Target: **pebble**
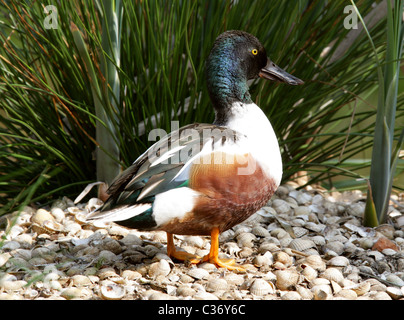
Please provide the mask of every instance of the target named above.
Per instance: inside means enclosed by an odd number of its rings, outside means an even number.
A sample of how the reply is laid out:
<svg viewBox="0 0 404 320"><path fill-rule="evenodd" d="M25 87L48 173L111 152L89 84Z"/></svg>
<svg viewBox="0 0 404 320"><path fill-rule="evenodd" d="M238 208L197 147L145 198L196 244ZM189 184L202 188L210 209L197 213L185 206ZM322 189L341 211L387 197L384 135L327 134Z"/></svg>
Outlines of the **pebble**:
<svg viewBox="0 0 404 320"><path fill-rule="evenodd" d="M99 199L92 199L87 203L74 205L70 198L57 199L50 208L36 209L27 206L16 220L14 227L0 231L0 237L4 240L0 255L0 299L103 299L107 300L130 299L158 300L163 299L225 300L229 299L322 300L343 299L404 300L404 254L403 205L391 207L394 216L391 223L372 229L362 227L365 196L358 191L327 194L313 188L296 190L292 184L281 185L267 205L247 220L220 235L220 252L234 259L248 271L244 273L230 272L209 263L187 266L183 263L173 262L166 254L166 234L162 232L143 232L127 229L112 223L102 224L89 224L83 218L89 209L99 205ZM209 252L209 237L175 236L176 246L202 256ZM17 218L13 213L8 218Z"/></svg>

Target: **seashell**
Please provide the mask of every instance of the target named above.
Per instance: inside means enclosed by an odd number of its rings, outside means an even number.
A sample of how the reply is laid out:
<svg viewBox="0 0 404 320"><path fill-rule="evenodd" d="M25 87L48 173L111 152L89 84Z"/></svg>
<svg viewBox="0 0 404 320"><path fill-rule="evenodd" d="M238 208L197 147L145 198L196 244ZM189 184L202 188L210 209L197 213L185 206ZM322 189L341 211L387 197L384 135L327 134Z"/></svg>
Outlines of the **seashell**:
<svg viewBox="0 0 404 320"><path fill-rule="evenodd" d="M232 242L228 242L224 244L223 247L228 254L232 255L236 254L241 251L241 250L237 244L238 243Z"/></svg>
<svg viewBox="0 0 404 320"><path fill-rule="evenodd" d="M198 300L219 300L219 298L215 295L214 294L203 291L198 291L193 297L193 299ZM166 297L165 299L167 299Z"/></svg>
<svg viewBox="0 0 404 320"><path fill-rule="evenodd" d="M294 190L289 193L290 197L296 199L297 203L300 205L304 205L309 203L312 201L312 197L310 194L303 192Z"/></svg>
<svg viewBox="0 0 404 320"><path fill-rule="evenodd" d="M306 228L314 232L318 233L322 233L325 228L325 225L322 224L309 221L303 226Z"/></svg>
<svg viewBox="0 0 404 320"><path fill-rule="evenodd" d="M403 289L402 289L395 287L387 287L386 290L387 293L392 299L397 300L398 300L404 297L404 294Z"/></svg>
<svg viewBox="0 0 404 320"><path fill-rule="evenodd" d="M330 281L333 281L339 284L341 284L344 279L344 277L340 270L335 268L328 268L321 274L320 275L321 278L324 278Z"/></svg>
<svg viewBox="0 0 404 320"><path fill-rule="evenodd" d="M241 224L234 227L234 238L237 238L240 234L245 233L250 233L252 229L251 227L244 224Z"/></svg>
<svg viewBox="0 0 404 320"><path fill-rule="evenodd" d="M91 198L86 205L85 208L88 211L86 212L91 212L97 209L103 205L103 201L97 198Z"/></svg>
<svg viewBox="0 0 404 320"><path fill-rule="evenodd" d="M261 226L254 226L251 231L255 236L264 237L269 237L270 235L269 231L265 228Z"/></svg>
<svg viewBox="0 0 404 320"><path fill-rule="evenodd" d="M323 248L324 253L326 253L330 251L334 252L336 255L340 256L344 251L344 244L338 241L330 241L324 245Z"/></svg>
<svg viewBox="0 0 404 320"><path fill-rule="evenodd" d="M268 251L263 255L259 255L254 258L253 263L255 266L260 267L268 265L271 265L274 261L273 255Z"/></svg>
<svg viewBox="0 0 404 320"><path fill-rule="evenodd" d="M191 297L196 294L196 290L192 288L188 285L181 285L177 287L176 294L182 296L187 297Z"/></svg>
<svg viewBox="0 0 404 320"><path fill-rule="evenodd" d="M292 227L293 231L294 234L296 238L300 238L308 234L309 232L306 228L300 227Z"/></svg>
<svg viewBox="0 0 404 320"><path fill-rule="evenodd" d="M244 281L244 277L241 275L234 273L228 273L224 278L227 282L228 284L233 285L241 285Z"/></svg>
<svg viewBox="0 0 404 320"><path fill-rule="evenodd" d="M209 292L215 292L221 290L226 290L228 287L227 281L224 279L216 278L212 278L214 279L211 279L207 282L206 289Z"/></svg>
<svg viewBox="0 0 404 320"><path fill-rule="evenodd" d="M301 272L301 273L307 281L311 281L318 277L318 272L313 268L311 266L302 264L301 267L303 267L303 269Z"/></svg>
<svg viewBox="0 0 404 320"><path fill-rule="evenodd" d="M357 298L358 296L355 291L348 289L343 289L336 293L336 297L341 297L346 299L353 300Z"/></svg>
<svg viewBox="0 0 404 320"><path fill-rule="evenodd" d="M284 200L278 199L274 199L272 202L272 206L278 214L288 214L292 213L292 209L290 205Z"/></svg>
<svg viewBox="0 0 404 320"><path fill-rule="evenodd" d="M302 298L300 294L296 291L287 291L287 292L281 295L281 300L302 300Z"/></svg>
<svg viewBox="0 0 404 320"><path fill-rule="evenodd" d="M363 215L365 207L365 203L361 202L357 202L355 203L351 203L351 204L347 206L347 209L348 215L352 216L359 217L361 218Z"/></svg>
<svg viewBox="0 0 404 320"><path fill-rule="evenodd" d="M395 274L388 274L386 277L386 281L387 281L394 285L399 287L403 287L404 286L404 282L400 277Z"/></svg>
<svg viewBox="0 0 404 320"><path fill-rule="evenodd" d="M299 206L295 208L294 209L294 215L297 216L307 216L311 213L312 213L311 209L309 207L305 206Z"/></svg>
<svg viewBox="0 0 404 320"><path fill-rule="evenodd" d="M155 278L158 276L166 276L170 273L171 269L169 264L167 260L166 260L163 259L158 262L156 262L150 265L148 273L150 277Z"/></svg>
<svg viewBox="0 0 404 320"><path fill-rule="evenodd" d="M193 278L198 280L202 279L206 279L209 275L209 272L207 270L200 268L192 268L194 269L190 269L187 274Z"/></svg>
<svg viewBox="0 0 404 320"><path fill-rule="evenodd" d="M270 234L272 237L276 237L278 239L282 239L286 237L290 237L290 236L284 229L280 228L275 228L277 229L273 229L270 233Z"/></svg>
<svg viewBox="0 0 404 320"><path fill-rule="evenodd" d="M114 253L114 254L118 254L122 252L123 250L121 246L118 241L110 238L106 238L108 239L103 240L100 246L100 249L103 250L107 250Z"/></svg>
<svg viewBox="0 0 404 320"><path fill-rule="evenodd" d="M304 259L304 263L310 266L316 270L320 272L322 272L326 270L326 264L319 255L310 255Z"/></svg>
<svg viewBox="0 0 404 320"><path fill-rule="evenodd" d="M297 239L293 239L289 244L288 247L295 250L303 252L308 249L315 247L315 243L312 241L307 239L295 238Z"/></svg>
<svg viewBox="0 0 404 320"><path fill-rule="evenodd" d="M353 290L357 295L358 296L364 295L365 293L369 292L371 286L369 282L365 281L364 281L350 288L349 289Z"/></svg>
<svg viewBox="0 0 404 320"><path fill-rule="evenodd" d="M61 223L66 217L65 212L60 208L55 207L57 208L52 208L50 212L53 217L54 217L57 222Z"/></svg>
<svg viewBox="0 0 404 320"><path fill-rule="evenodd" d="M332 295L332 291L330 286L328 285L317 285L313 287L312 288L311 290L313 293L314 300L327 300Z"/></svg>
<svg viewBox="0 0 404 320"><path fill-rule="evenodd" d="M248 247L252 248L254 245L253 241L257 240L256 239L255 235L254 235L251 233L247 232L243 232L237 236L237 242L240 248L241 247Z"/></svg>
<svg viewBox="0 0 404 320"><path fill-rule="evenodd" d="M74 299L81 297L83 293L83 289L81 288L70 287L63 290L60 294L64 298L69 300Z"/></svg>
<svg viewBox="0 0 404 320"><path fill-rule="evenodd" d="M336 267L345 267L349 265L349 259L343 256L337 256L332 258L327 262L328 267L329 266Z"/></svg>
<svg viewBox="0 0 404 320"><path fill-rule="evenodd" d="M73 285L76 286L88 286L92 284L92 282L89 277L83 275L77 274L72 277Z"/></svg>
<svg viewBox="0 0 404 320"><path fill-rule="evenodd" d="M204 247L204 241L201 237L195 236L188 236L183 240L189 245L203 249Z"/></svg>
<svg viewBox="0 0 404 320"><path fill-rule="evenodd" d="M280 251L278 252L273 253L273 259L278 262L280 262L287 267L292 265L293 263L293 258L286 253L287 252Z"/></svg>
<svg viewBox="0 0 404 320"><path fill-rule="evenodd" d="M304 279L302 277L297 271L293 270L287 269L285 270L278 270L274 272L277 278L276 281L276 287L281 290L291 290Z"/></svg>
<svg viewBox="0 0 404 320"><path fill-rule="evenodd" d="M42 225L44 221L50 220L54 220L54 218L51 214L51 213L44 209L38 209L32 217L31 220L32 223L36 223L37 224Z"/></svg>
<svg viewBox="0 0 404 320"><path fill-rule="evenodd" d="M392 300L392 299L387 292L378 292L370 297L374 300Z"/></svg>
<svg viewBox="0 0 404 320"><path fill-rule="evenodd" d="M245 247L240 251L238 252L237 256L241 258L245 258L250 257L253 253L253 249L249 247Z"/></svg>
<svg viewBox="0 0 404 320"><path fill-rule="evenodd" d="M63 230L63 226L59 223L53 220L47 220L43 222L42 226L46 229L48 233L55 233L60 232Z"/></svg>
<svg viewBox="0 0 404 320"><path fill-rule="evenodd" d="M319 235L315 236L314 236L310 238L317 246L322 246L326 244L326 241L324 237Z"/></svg>
<svg viewBox="0 0 404 320"><path fill-rule="evenodd" d="M108 300L118 300L122 299L125 295L125 287L121 285L115 283L111 281L105 281L101 286L100 290L101 296L103 299Z"/></svg>
<svg viewBox="0 0 404 320"><path fill-rule="evenodd" d="M251 294L258 296L262 296L268 294L274 294L275 292L275 288L273 284L262 279L255 279L253 283L251 284L250 289Z"/></svg>
<svg viewBox="0 0 404 320"><path fill-rule="evenodd" d="M298 292L302 299L307 300L312 300L314 296L311 290L307 288L300 285L299 285L297 286L296 287L296 291Z"/></svg>
<svg viewBox="0 0 404 320"><path fill-rule="evenodd" d="M5 253L1 253L0 256L0 267L1 267L5 264L6 264L9 259L11 258L11 254L7 252Z"/></svg>
<svg viewBox="0 0 404 320"><path fill-rule="evenodd" d="M268 251L271 252L277 251L281 249L274 243L266 242L264 242L259 246L258 251L258 252L262 254Z"/></svg>
<svg viewBox="0 0 404 320"><path fill-rule="evenodd" d="M394 235L395 229L393 225L387 224L382 224L375 228L375 230L379 233L380 233L384 236L390 240L392 240L394 239Z"/></svg>
<svg viewBox="0 0 404 320"><path fill-rule="evenodd" d="M331 284L332 292L335 294L341 291L342 290L341 285L336 282L332 280L330 282Z"/></svg>
<svg viewBox="0 0 404 320"><path fill-rule="evenodd" d="M289 204L292 209L296 207L298 207L298 203L297 202L294 198L290 197L286 197L284 200L288 203L286 204Z"/></svg>
<svg viewBox="0 0 404 320"><path fill-rule="evenodd" d="M280 185L282 186L279 186L275 193L279 198L285 198L289 193L289 189L287 187Z"/></svg>
<svg viewBox="0 0 404 320"><path fill-rule="evenodd" d="M107 279L112 277L116 277L118 276L113 268L107 267L109 268L103 268L99 270L96 274L101 280Z"/></svg>

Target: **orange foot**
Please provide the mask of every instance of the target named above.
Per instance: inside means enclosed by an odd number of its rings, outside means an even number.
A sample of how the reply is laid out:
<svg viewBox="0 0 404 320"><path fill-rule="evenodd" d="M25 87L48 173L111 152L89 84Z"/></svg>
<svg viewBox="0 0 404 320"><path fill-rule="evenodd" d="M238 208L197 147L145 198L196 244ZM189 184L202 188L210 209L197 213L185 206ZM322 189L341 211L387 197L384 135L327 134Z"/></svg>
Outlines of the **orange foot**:
<svg viewBox="0 0 404 320"><path fill-rule="evenodd" d="M202 258L202 262L208 262L214 264L218 267L226 268L227 269L233 271L245 272L245 269L235 264L235 263L234 259L220 259L218 258L219 250L219 229L217 228L213 228L211 232L211 246L209 254L208 254Z"/></svg>
<svg viewBox="0 0 404 320"><path fill-rule="evenodd" d="M173 239L173 234L169 233L167 233L167 252L168 256L177 260L182 261L193 264L197 264L201 262L201 257L189 253L184 251L176 251Z"/></svg>
<svg viewBox="0 0 404 320"><path fill-rule="evenodd" d="M218 259L219 249L219 239L218 241L219 233L219 228L214 228L211 233L211 246L209 254L208 254L202 258L196 255L191 254L183 251L176 251L173 240L173 235L167 232L167 252L169 256L178 260L183 261L188 263L197 264L204 262L208 262L214 264L218 267L225 268L232 271L245 272L245 269L235 264L234 259Z"/></svg>

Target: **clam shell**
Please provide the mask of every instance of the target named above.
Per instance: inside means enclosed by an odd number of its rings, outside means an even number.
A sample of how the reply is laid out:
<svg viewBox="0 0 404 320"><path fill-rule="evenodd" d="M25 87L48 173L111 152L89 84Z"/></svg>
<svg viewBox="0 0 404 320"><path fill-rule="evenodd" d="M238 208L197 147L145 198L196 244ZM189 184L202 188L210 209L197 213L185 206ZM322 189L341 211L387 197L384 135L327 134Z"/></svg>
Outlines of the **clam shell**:
<svg viewBox="0 0 404 320"><path fill-rule="evenodd" d="M332 258L327 262L328 267L329 266L338 267L345 267L349 265L349 259L343 256L337 256Z"/></svg>
<svg viewBox="0 0 404 320"><path fill-rule="evenodd" d="M150 277L155 278L158 276L167 276L170 272L171 270L169 262L163 259L162 259L159 261L151 264L149 268L148 274Z"/></svg>
<svg viewBox="0 0 404 320"><path fill-rule="evenodd" d="M301 275L295 270L285 269L287 270L278 270L274 272L277 278L276 281L276 287L281 290L290 290L294 289L296 285L300 283L303 279Z"/></svg>
<svg viewBox="0 0 404 320"><path fill-rule="evenodd" d="M262 296L267 294L271 294L275 293L275 289L273 284L262 279L255 279L253 283L252 283L250 287L250 291L253 295Z"/></svg>
<svg viewBox="0 0 404 320"><path fill-rule="evenodd" d="M290 242L288 247L295 250L303 252L308 249L313 248L315 247L315 243L313 241L306 239L305 239L298 238L294 239Z"/></svg>
<svg viewBox="0 0 404 320"><path fill-rule="evenodd" d="M252 228L251 233L255 235L256 236L262 237L266 237L270 236L270 235L269 231L265 228L261 226L256 226Z"/></svg>
<svg viewBox="0 0 404 320"><path fill-rule="evenodd" d="M337 293L336 292L336 297L341 297L346 299L353 300L357 298L358 296L355 291L348 289L342 289L342 290Z"/></svg>
<svg viewBox="0 0 404 320"><path fill-rule="evenodd" d="M207 270L200 268L192 268L194 269L190 269L187 274L193 278L198 280L202 279L206 279L209 275L209 272Z"/></svg>
<svg viewBox="0 0 404 320"><path fill-rule="evenodd" d="M260 267L267 265L271 265L274 261L273 255L268 251L263 255L259 255L254 258L253 263L255 266Z"/></svg>
<svg viewBox="0 0 404 320"><path fill-rule="evenodd" d="M339 284L342 284L344 277L340 270L335 268L328 268L322 273L320 275L321 278L324 278L330 281L333 281Z"/></svg>
<svg viewBox="0 0 404 320"><path fill-rule="evenodd" d="M186 297L191 297L196 294L196 290L192 288L188 285L184 284L184 285L179 285L176 291L177 295L183 296Z"/></svg>
<svg viewBox="0 0 404 320"><path fill-rule="evenodd" d="M106 300L118 300L122 299L125 295L125 287L121 285L115 283L111 281L105 281L101 287L100 289L101 297Z"/></svg>
<svg viewBox="0 0 404 320"><path fill-rule="evenodd" d="M293 263L293 258L286 253L287 252L280 251L278 252L273 253L273 259L278 262L280 262L287 267L292 265Z"/></svg>
<svg viewBox="0 0 404 320"><path fill-rule="evenodd" d="M304 259L304 263L310 266L316 270L320 272L322 272L326 270L326 264L319 255L310 255Z"/></svg>
<svg viewBox="0 0 404 320"><path fill-rule="evenodd" d="M51 213L44 209L38 209L34 215L32 216L31 221L33 223L35 223L39 225L42 225L44 221L50 220L54 220L54 218Z"/></svg>
<svg viewBox="0 0 404 320"><path fill-rule="evenodd" d="M254 245L254 241L256 240L256 236L251 233L247 232L243 232L237 236L237 242L240 248L244 247L248 247L252 248Z"/></svg>
<svg viewBox="0 0 404 320"><path fill-rule="evenodd" d="M301 267L303 267L303 269L301 272L301 273L307 281L311 281L318 277L318 272L313 268L311 266L302 264Z"/></svg>
<svg viewBox="0 0 404 320"><path fill-rule="evenodd" d="M368 292L369 292L371 286L369 282L365 281L358 284L351 288L357 295L358 296L360 296L366 294Z"/></svg>
<svg viewBox="0 0 404 320"><path fill-rule="evenodd" d="M209 292L215 292L221 290L225 290L228 288L228 284L226 280L224 279L216 278L212 278L214 279L211 279L207 282L206 289Z"/></svg>
<svg viewBox="0 0 404 320"><path fill-rule="evenodd" d="M387 294L389 294L392 299L396 300L400 299L404 297L404 290L396 287L387 287L386 290Z"/></svg>

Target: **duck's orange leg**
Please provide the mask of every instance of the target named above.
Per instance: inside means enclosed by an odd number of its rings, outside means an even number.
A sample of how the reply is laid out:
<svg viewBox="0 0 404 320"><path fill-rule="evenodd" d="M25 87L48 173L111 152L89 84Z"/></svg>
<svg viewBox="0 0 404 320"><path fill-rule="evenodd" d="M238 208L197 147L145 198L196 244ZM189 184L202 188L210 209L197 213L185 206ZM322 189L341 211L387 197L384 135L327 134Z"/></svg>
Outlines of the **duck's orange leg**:
<svg viewBox="0 0 404 320"><path fill-rule="evenodd" d="M169 257L174 258L181 261L186 261L190 263L196 264L201 262L201 257L189 253L184 251L176 251L173 238L173 234L167 232L167 253Z"/></svg>
<svg viewBox="0 0 404 320"><path fill-rule="evenodd" d="M218 267L222 267L233 271L238 271L242 272L246 270L245 269L235 264L235 263L234 259L220 259L218 258L219 250L219 230L218 228L214 228L211 232L211 246L209 254L207 255L202 258L202 262L208 262L214 264Z"/></svg>

